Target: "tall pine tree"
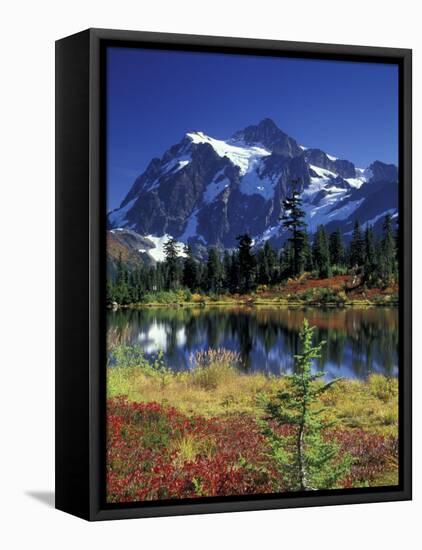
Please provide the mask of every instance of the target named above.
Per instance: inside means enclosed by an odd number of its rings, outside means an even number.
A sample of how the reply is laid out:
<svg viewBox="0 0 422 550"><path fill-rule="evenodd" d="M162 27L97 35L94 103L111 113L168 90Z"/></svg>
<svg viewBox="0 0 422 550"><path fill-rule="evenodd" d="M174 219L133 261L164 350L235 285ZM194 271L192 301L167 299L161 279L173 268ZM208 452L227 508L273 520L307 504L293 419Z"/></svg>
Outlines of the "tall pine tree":
<svg viewBox="0 0 422 550"><path fill-rule="evenodd" d="M219 251L215 247L211 247L208 251L208 257L207 261L206 272L207 290L211 292L218 293L222 290L223 276L223 266L220 259Z"/></svg>
<svg viewBox="0 0 422 550"><path fill-rule="evenodd" d="M255 274L256 260L252 251L252 238L247 234L237 236L238 244L239 279L240 292L247 292L253 288L255 280Z"/></svg>
<svg viewBox="0 0 422 550"><path fill-rule="evenodd" d="M367 225L364 236L364 281L367 286L372 286L376 284L378 276L377 263L377 255L373 230L371 226Z"/></svg>
<svg viewBox="0 0 422 550"><path fill-rule="evenodd" d="M179 286L179 281L180 273L178 255L179 257L179 246L176 240L171 236L164 244L164 249L167 285L166 285L169 290L176 290Z"/></svg>
<svg viewBox="0 0 422 550"><path fill-rule="evenodd" d="M197 262L193 256L192 248L189 245L185 247L185 257L183 265L183 285L193 291L197 289L199 283Z"/></svg>
<svg viewBox="0 0 422 550"><path fill-rule="evenodd" d="M396 256L395 241L393 231L391 214L387 214L384 219L383 226L383 235L380 248L381 252L381 261L380 265L381 271L381 277L385 285L388 285L393 282L397 275L397 267Z"/></svg>
<svg viewBox="0 0 422 550"><path fill-rule="evenodd" d="M364 264L364 242L359 222L356 219L355 223L349 250L349 265L351 268L360 267Z"/></svg>
<svg viewBox="0 0 422 550"><path fill-rule="evenodd" d="M330 234L329 243L330 260L332 265L340 266L344 264L345 252L342 234L339 227L337 230Z"/></svg>
<svg viewBox="0 0 422 550"><path fill-rule="evenodd" d="M318 227L314 237L313 250L313 260L314 266L318 271L318 276L321 278L327 278L332 276L329 249L329 244L327 234L324 226L320 225Z"/></svg>
<svg viewBox="0 0 422 550"><path fill-rule="evenodd" d="M306 233L305 212L301 209L302 201L299 193L294 191L291 196L286 198L283 202L284 213L281 219L283 227L290 232L289 242L290 242L292 246L291 250L292 256L291 275L296 276L300 275L303 272L305 263Z"/></svg>
<svg viewBox="0 0 422 550"><path fill-rule="evenodd" d="M277 265L277 256L275 252L268 241L266 241L263 247L259 250L257 254L258 274L258 282L261 284L269 284L275 282L278 274Z"/></svg>

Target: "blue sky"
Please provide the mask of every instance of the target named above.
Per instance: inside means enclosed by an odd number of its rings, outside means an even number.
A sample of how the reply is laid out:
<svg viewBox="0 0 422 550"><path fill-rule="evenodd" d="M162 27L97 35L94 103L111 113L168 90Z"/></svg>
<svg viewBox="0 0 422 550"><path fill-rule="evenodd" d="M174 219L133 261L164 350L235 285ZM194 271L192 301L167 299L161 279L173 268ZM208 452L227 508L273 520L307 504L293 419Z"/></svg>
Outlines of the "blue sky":
<svg viewBox="0 0 422 550"><path fill-rule="evenodd" d="M228 138L236 131L269 117L285 132L297 140L301 145L320 148L332 155L350 160L360 167L365 167L375 160L397 164L398 152L398 68L393 65L295 59L151 50L113 47L107 50L107 166L108 210L120 204L136 177L142 173L153 157L160 157L172 145L180 141L187 131L198 130L220 139Z"/></svg>

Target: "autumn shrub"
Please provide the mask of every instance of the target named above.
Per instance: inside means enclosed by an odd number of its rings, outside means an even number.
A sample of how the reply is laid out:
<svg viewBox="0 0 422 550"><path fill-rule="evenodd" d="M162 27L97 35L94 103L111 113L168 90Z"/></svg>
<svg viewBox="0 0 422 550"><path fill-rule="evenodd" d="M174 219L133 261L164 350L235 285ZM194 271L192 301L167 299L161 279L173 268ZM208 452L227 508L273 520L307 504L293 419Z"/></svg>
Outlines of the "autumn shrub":
<svg viewBox="0 0 422 550"><path fill-rule="evenodd" d="M398 441L397 437L387 437L360 429L345 430L337 428L327 432L324 437L328 440L335 440L340 447L340 453L352 457L352 462L349 471L343 478L343 487L356 487L375 486L383 484L384 480L387 475L392 480L392 484L398 484ZM377 479L381 479L382 483L378 482Z"/></svg>
<svg viewBox="0 0 422 550"><path fill-rule="evenodd" d="M107 502L123 502L211 496L245 495L284 492L290 489L271 454L269 445L253 415L206 418L195 415L186 416L175 408L153 403L140 403L130 402L122 398L114 398L107 401ZM345 453L352 458L349 469L337 484L342 487L376 486L385 483L396 483L397 474L398 446L396 437L387 437L360 429L348 429L338 427L322 431L325 443L337 445L341 457ZM291 438L294 428L286 424L282 426L273 423L272 428L280 438Z"/></svg>
<svg viewBox="0 0 422 550"><path fill-rule="evenodd" d="M136 500L147 500L240 494L264 493L273 491L272 478L275 474L265 454L265 443L252 418L211 419L207 420L201 417L186 417L170 406L166 408L154 403L129 403L121 398L108 401L107 430L108 434L107 471L107 497L109 502L126 502ZM255 470L242 466L242 460L255 465ZM258 467L261 460L268 463L264 469Z"/></svg>

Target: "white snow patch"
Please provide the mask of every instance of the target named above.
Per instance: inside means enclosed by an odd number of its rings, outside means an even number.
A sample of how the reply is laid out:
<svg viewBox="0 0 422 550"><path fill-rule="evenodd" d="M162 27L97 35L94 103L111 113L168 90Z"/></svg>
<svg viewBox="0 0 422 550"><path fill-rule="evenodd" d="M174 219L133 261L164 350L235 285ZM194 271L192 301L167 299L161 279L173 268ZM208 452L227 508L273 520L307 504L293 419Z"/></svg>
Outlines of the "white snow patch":
<svg viewBox="0 0 422 550"><path fill-rule="evenodd" d="M352 187L359 189L365 182L366 181L362 178L346 178L345 181Z"/></svg>
<svg viewBox="0 0 422 550"><path fill-rule="evenodd" d="M189 239L197 236L197 229L198 221L197 217L199 210L195 209L188 218L186 227L181 237L179 237L182 242L187 242Z"/></svg>
<svg viewBox="0 0 422 550"><path fill-rule="evenodd" d="M201 132L195 132L186 134L194 143L207 143L211 145L217 154L221 157L227 157L232 163L240 168L240 175L242 176L248 172L250 168L250 164L255 160L271 155L271 152L262 147L242 145L242 147L238 141L236 145L222 140L218 140L210 137Z"/></svg>
<svg viewBox="0 0 422 550"><path fill-rule="evenodd" d="M329 170L325 169L309 164L309 168L311 168L319 177L324 178L337 178L337 175L333 172Z"/></svg>
<svg viewBox="0 0 422 550"><path fill-rule="evenodd" d="M347 181L352 187L359 188L365 183L371 179L372 175L372 171L368 168L364 169L360 168L356 168L356 177L354 178L346 178L345 181Z"/></svg>
<svg viewBox="0 0 422 550"><path fill-rule="evenodd" d="M153 243L155 247L147 251L153 259L158 262L161 262L165 260L164 245L171 237L170 235L166 234L160 237L152 235L146 235L145 237ZM183 243L177 242L178 247L179 251L178 255L182 257L186 256Z"/></svg>
<svg viewBox="0 0 422 550"><path fill-rule="evenodd" d="M350 201L340 208L335 208L342 200L347 199L350 195L350 189L346 189L336 186L334 181L338 176L330 171L313 165L309 165L312 170L316 173L318 177L311 177L309 186L303 190L302 196L304 201L303 208L306 214L306 220L310 232L315 232L318 226L322 224L324 225L334 220L343 220L349 217L360 205L364 199ZM316 196L320 191L326 194L319 200L317 205L312 204ZM349 178L346 182L351 183ZM361 185L360 179L359 184Z"/></svg>
<svg viewBox="0 0 422 550"><path fill-rule="evenodd" d="M252 170L245 174L241 180L240 185L240 190L243 194L248 195L254 195L256 194L261 196L267 201L274 196L274 187L275 181L268 177L261 177L259 173L259 167Z"/></svg>
<svg viewBox="0 0 422 550"><path fill-rule="evenodd" d="M380 219L384 217L389 214L393 217L397 217L398 213L397 213L395 208L393 208L387 210L371 219L365 222L362 226L364 228L375 225L376 222Z"/></svg>
<svg viewBox="0 0 422 550"><path fill-rule="evenodd" d="M277 225L271 226L264 231L261 235L255 236L253 240L257 243L259 244L263 244L264 243L275 235L277 235L281 227L281 223L280 225Z"/></svg>
<svg viewBox="0 0 422 550"><path fill-rule="evenodd" d="M338 158L328 154L325 155L332 161L334 161L338 160Z"/></svg>
<svg viewBox="0 0 422 550"><path fill-rule="evenodd" d="M300 148L304 151L308 149L308 148L302 145L299 145Z"/></svg>
<svg viewBox="0 0 422 550"><path fill-rule="evenodd" d="M308 202L312 200L316 194L325 189L327 185L327 180L323 178L315 177L310 178L311 182L310 185L303 190L302 195L303 199L308 201Z"/></svg>
<svg viewBox="0 0 422 550"><path fill-rule="evenodd" d="M189 156L185 156L181 157L175 158L169 162L165 165L163 167L163 171L161 175L162 176L167 174L171 172L173 174L179 171L186 166L191 162L191 157Z"/></svg>
<svg viewBox="0 0 422 550"><path fill-rule="evenodd" d="M350 201L342 207L333 210L328 213L326 217L329 221L334 220L332 219L339 220L343 220L349 217L362 203L365 199L364 198L354 201Z"/></svg>
<svg viewBox="0 0 422 550"><path fill-rule="evenodd" d="M116 209L110 212L108 216L109 220L112 225L122 226L126 220L126 216L129 211L132 207L136 201L138 197L135 198L128 202L124 207Z"/></svg>
<svg viewBox="0 0 422 550"><path fill-rule="evenodd" d="M170 174L172 175L183 169L185 167L192 161L190 156L183 155L175 158L170 161L162 167L162 171L158 178L149 183L144 186L144 191L151 191L159 187L162 177Z"/></svg>
<svg viewBox="0 0 422 550"><path fill-rule="evenodd" d="M230 185L230 180L224 176L224 169L223 169L216 173L212 180L207 186L203 195L204 202L208 204L214 201L217 196L225 189Z"/></svg>

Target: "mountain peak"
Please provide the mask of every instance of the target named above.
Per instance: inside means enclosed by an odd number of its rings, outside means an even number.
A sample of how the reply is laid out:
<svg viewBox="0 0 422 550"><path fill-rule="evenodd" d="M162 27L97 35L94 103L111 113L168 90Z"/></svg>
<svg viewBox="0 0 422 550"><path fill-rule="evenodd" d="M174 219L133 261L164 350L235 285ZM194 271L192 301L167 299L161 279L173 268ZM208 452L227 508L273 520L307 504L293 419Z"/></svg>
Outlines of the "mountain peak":
<svg viewBox="0 0 422 550"><path fill-rule="evenodd" d="M238 131L231 137L235 140L242 140L246 142L251 141L257 142L260 138L266 140L269 138L274 138L284 134L283 133L274 122L271 118L263 118L258 124L250 125L241 130Z"/></svg>
<svg viewBox="0 0 422 550"><path fill-rule="evenodd" d="M368 168L372 172L372 181L383 181L396 182L398 178L398 169L396 165L392 164L387 164L376 159Z"/></svg>
<svg viewBox="0 0 422 550"><path fill-rule="evenodd" d="M257 126L261 128L276 129L274 130L281 131L272 119L268 117L266 117L259 122Z"/></svg>
<svg viewBox="0 0 422 550"><path fill-rule="evenodd" d="M275 123L272 119L267 117L262 120L256 125L251 125L235 133L232 138L233 141L240 141L248 145L254 145L263 146L272 152L285 157L292 157L299 156L302 152L297 142L282 131Z"/></svg>

